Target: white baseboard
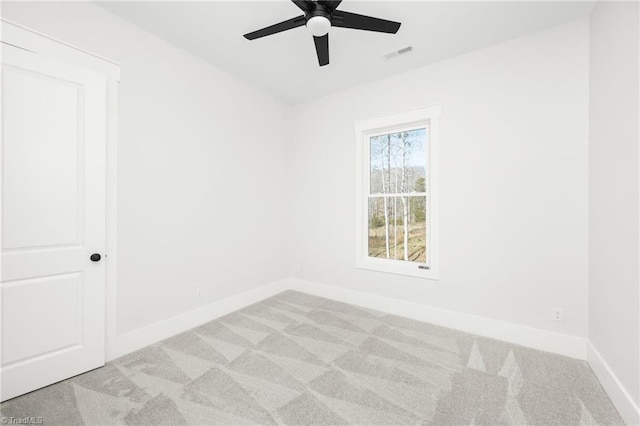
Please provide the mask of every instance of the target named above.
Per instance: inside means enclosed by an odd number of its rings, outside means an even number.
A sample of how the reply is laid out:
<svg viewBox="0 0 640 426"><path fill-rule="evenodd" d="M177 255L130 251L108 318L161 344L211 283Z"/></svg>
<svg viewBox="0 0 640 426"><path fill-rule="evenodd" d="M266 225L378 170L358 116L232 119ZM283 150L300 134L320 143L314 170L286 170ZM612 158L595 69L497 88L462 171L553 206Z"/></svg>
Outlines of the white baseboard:
<svg viewBox="0 0 640 426"><path fill-rule="evenodd" d="M289 278L268 284L238 295L230 297L130 332L107 338L107 362L114 359L192 328L287 290L294 290L326 298L426 322L549 352L584 360L587 359L587 343L586 339L568 335L443 309L415 303L347 289L335 286L293 278Z"/></svg>
<svg viewBox="0 0 640 426"><path fill-rule="evenodd" d="M106 360L109 361L190 329L275 295L288 289L288 283L285 279L268 284L257 288L204 306L199 308L135 330L108 338Z"/></svg>
<svg viewBox="0 0 640 426"><path fill-rule="evenodd" d="M314 295L372 309L418 320L487 337L570 357L585 360L587 353L587 340L583 338L487 318L433 307L425 305L342 288L325 284L292 278L285 281L288 288Z"/></svg>
<svg viewBox="0 0 640 426"><path fill-rule="evenodd" d="M640 407L635 403L618 378L604 359L591 342L589 342L587 359L593 371L625 422L628 426L636 425L640 425Z"/></svg>
<svg viewBox="0 0 640 426"><path fill-rule="evenodd" d="M628 425L640 425L640 410L603 358L588 340L578 337L487 318L347 289L340 287L294 278L290 278L271 283L247 292L218 301L194 310L118 336L114 336L107 341L107 361L111 360L167 338L265 299L287 290L294 290L317 296L426 322L553 353L588 361L603 387Z"/></svg>

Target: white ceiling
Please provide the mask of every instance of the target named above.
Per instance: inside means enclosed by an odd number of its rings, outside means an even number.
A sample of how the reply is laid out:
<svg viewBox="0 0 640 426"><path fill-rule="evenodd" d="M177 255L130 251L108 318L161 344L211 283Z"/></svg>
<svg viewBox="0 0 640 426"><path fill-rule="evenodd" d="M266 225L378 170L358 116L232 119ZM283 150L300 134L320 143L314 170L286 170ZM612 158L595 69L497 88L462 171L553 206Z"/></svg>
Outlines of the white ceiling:
<svg viewBox="0 0 640 426"><path fill-rule="evenodd" d="M566 1L542 2L457 2L344 1L338 9L403 22L397 35L392 35L332 27L330 34L330 65L318 67L312 36L302 27L253 41L244 40L243 34L301 14L300 10L288 0L250 2L243 1L181 2L111 2L99 4L113 13L260 88L290 104L300 103L351 87L421 66L589 15L595 2ZM413 46L414 52L387 61L381 55L407 46Z"/></svg>

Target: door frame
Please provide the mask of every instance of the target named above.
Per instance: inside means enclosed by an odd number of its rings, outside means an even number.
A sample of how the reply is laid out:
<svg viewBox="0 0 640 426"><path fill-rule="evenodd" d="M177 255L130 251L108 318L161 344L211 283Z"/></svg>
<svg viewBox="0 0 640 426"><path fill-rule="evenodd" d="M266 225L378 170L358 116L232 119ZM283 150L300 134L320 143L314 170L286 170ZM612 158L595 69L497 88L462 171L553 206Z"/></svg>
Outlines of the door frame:
<svg viewBox="0 0 640 426"><path fill-rule="evenodd" d="M120 78L120 64L116 62L46 35L4 18L0 18L0 26L1 42L39 55L66 62L103 74L106 78L106 93L107 97L106 114L106 223L105 248L104 259L106 263L105 268L105 358L106 362L116 358L117 318L117 207L118 169L117 165L118 151L118 90Z"/></svg>

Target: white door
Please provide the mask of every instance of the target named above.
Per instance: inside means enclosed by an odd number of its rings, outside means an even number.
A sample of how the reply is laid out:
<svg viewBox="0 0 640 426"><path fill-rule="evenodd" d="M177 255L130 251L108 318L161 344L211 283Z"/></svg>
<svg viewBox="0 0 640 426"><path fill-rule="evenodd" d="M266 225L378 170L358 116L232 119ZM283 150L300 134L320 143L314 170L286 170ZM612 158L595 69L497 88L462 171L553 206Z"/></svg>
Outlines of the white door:
<svg viewBox="0 0 640 426"><path fill-rule="evenodd" d="M3 401L103 365L105 357L105 260L93 261L89 258L94 252L104 257L105 229L106 78L100 74L3 44L2 49L2 152L1 315L0 396Z"/></svg>

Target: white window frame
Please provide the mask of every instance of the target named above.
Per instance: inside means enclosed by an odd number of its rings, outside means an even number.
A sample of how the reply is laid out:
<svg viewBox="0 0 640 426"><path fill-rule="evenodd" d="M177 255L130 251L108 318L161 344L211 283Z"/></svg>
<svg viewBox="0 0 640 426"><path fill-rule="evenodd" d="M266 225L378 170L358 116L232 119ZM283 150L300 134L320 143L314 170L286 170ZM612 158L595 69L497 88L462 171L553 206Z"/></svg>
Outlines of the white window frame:
<svg viewBox="0 0 640 426"><path fill-rule="evenodd" d="M368 119L360 120L355 123L356 143L356 262L357 268L435 280L439 280L438 213L438 163L439 118L441 111L440 106L432 106ZM427 158L426 203L427 239L427 263L422 263L382 258L368 257L368 203L370 187L370 137L395 131L413 129L420 126L427 126L429 137L426 152Z"/></svg>

